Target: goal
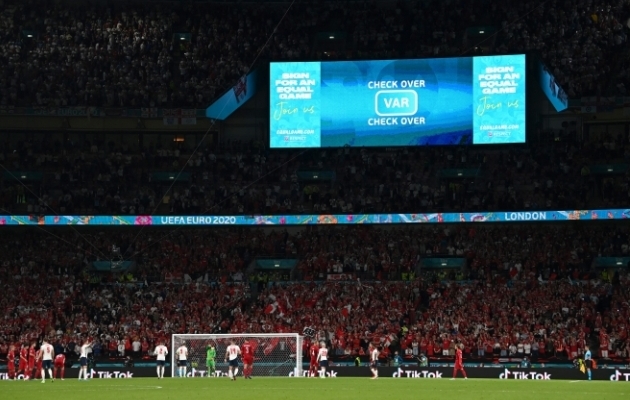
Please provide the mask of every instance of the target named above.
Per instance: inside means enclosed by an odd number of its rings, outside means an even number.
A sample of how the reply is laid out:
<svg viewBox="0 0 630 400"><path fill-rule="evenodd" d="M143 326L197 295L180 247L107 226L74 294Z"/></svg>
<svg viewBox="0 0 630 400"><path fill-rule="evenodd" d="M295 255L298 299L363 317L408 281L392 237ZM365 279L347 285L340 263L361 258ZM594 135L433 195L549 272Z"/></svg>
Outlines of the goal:
<svg viewBox="0 0 630 400"><path fill-rule="evenodd" d="M254 346L254 358L252 376L279 377L302 377L303 358L302 353L303 337L296 333L282 334L172 334L171 349L172 360L171 365L171 377L178 377L177 360L174 353L182 344L188 348L188 360L187 377L217 377L228 376L228 363L224 362L227 347L232 339L240 346L247 341ZM207 365L206 348L212 343L216 350L215 371L210 371ZM239 370L237 376L242 377L242 360L239 360Z"/></svg>

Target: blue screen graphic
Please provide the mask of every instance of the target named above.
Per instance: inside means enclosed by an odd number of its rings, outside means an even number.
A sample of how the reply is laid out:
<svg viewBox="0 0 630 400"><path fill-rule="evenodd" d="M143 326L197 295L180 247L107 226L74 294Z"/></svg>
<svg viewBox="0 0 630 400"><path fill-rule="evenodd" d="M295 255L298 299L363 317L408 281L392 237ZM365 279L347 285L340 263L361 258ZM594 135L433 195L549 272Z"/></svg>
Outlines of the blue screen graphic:
<svg viewBox="0 0 630 400"><path fill-rule="evenodd" d="M539 69L539 79L541 88L556 110L558 112L565 111L568 107L568 97L566 93L556 82L555 78L543 63L539 63L538 67Z"/></svg>
<svg viewBox="0 0 630 400"><path fill-rule="evenodd" d="M525 143L525 55L500 56L404 60L357 61L345 62L303 62L271 63L270 68L270 147L285 148L448 145L470 144Z"/></svg>
<svg viewBox="0 0 630 400"><path fill-rule="evenodd" d="M253 72L240 78L236 84L222 96L206 109L206 117L208 118L220 120L225 120L241 106L255 95L257 87L257 71Z"/></svg>

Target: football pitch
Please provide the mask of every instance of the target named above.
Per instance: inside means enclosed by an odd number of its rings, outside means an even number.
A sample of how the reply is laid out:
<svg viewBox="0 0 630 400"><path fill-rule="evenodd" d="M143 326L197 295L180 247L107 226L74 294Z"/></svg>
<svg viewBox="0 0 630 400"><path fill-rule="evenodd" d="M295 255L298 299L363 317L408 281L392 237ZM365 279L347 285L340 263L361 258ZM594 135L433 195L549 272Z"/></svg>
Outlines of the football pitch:
<svg viewBox="0 0 630 400"><path fill-rule="evenodd" d="M436 380L382 378L378 380L363 378L343 378L335 379L255 378L251 380L239 379L233 382L225 378L198 378L178 379L168 378L161 380L146 378L137 378L132 380L92 380L84 383L73 379L42 383L38 381L0 381L0 391L2 399L35 400L57 398L67 400L128 400L228 399L232 400L245 399L249 400L284 399L312 400L351 399L399 399L410 398L447 400L455 398L489 400L511 399L562 400L596 399L600 400L629 398L630 394L630 383L602 381L531 381L478 379Z"/></svg>

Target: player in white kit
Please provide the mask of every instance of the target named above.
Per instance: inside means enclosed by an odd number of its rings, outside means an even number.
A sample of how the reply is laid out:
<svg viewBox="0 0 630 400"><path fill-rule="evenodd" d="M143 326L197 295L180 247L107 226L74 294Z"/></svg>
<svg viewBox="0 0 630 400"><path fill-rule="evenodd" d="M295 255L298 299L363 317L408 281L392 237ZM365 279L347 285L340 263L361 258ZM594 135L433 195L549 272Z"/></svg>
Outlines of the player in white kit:
<svg viewBox="0 0 630 400"><path fill-rule="evenodd" d="M326 376L326 369L328 366L328 350L326 347L325 341L324 343L323 340L320 344L320 348L318 352L317 360L319 364L320 368L320 378L325 378Z"/></svg>
<svg viewBox="0 0 630 400"><path fill-rule="evenodd" d="M39 357L42 361L42 368L41 373L42 379L42 383L45 383L45 371L48 371L49 375L53 382L54 382L52 367L52 362L55 355L53 346L49 344L46 340L44 340L41 347L39 351Z"/></svg>
<svg viewBox="0 0 630 400"><path fill-rule="evenodd" d="M78 380L80 381L83 373L84 380L87 381L88 379L88 353L91 352L91 348L92 342L91 344L87 339L81 347L80 352L80 368Z"/></svg>
<svg viewBox="0 0 630 400"><path fill-rule="evenodd" d="M164 373L164 368L166 359L166 355L168 355L168 350L166 346L164 346L162 342L159 342L154 351L155 356L156 354L157 368L157 373L158 379L163 379Z"/></svg>
<svg viewBox="0 0 630 400"><path fill-rule="evenodd" d="M235 380L238 372L238 358L241 353L240 347L236 345L234 340L229 341L231 344L227 347L226 354L224 361L229 361L229 376L231 380Z"/></svg>
<svg viewBox="0 0 630 400"><path fill-rule="evenodd" d="M188 350L184 343L177 349L176 354L178 362L178 371L179 377L181 377L185 378L187 373L187 364Z"/></svg>
<svg viewBox="0 0 630 400"><path fill-rule="evenodd" d="M380 354L380 348L373 348L370 354L370 368L374 376L370 379L377 379L378 377L378 358Z"/></svg>

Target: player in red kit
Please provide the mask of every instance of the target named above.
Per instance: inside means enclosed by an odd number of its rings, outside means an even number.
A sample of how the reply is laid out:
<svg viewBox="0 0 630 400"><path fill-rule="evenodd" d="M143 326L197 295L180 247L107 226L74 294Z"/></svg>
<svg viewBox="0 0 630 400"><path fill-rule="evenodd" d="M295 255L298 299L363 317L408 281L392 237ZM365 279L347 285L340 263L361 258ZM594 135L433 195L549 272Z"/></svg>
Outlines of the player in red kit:
<svg viewBox="0 0 630 400"><path fill-rule="evenodd" d="M15 361L15 348L12 344L9 348L7 356L7 360L8 378L11 379L16 379Z"/></svg>
<svg viewBox="0 0 630 400"><path fill-rule="evenodd" d="M34 372L35 379L39 379L42 378L41 374L43 363L42 357L40 353L42 352L38 351L36 354L35 359L35 374Z"/></svg>
<svg viewBox="0 0 630 400"><path fill-rule="evenodd" d="M36 359L37 353L35 349L35 343L33 342L28 349L28 365L27 369L25 373L25 380L32 378L31 377L35 378L34 371L36 363Z"/></svg>
<svg viewBox="0 0 630 400"><path fill-rule="evenodd" d="M60 377L62 381L64 380L65 370L65 363L66 359L65 355L63 353L56 355L54 361L54 374L53 376L55 380L57 378L57 374L60 370Z"/></svg>
<svg viewBox="0 0 630 400"><path fill-rule="evenodd" d="M19 359L18 374L22 373L23 374L24 374L26 379L26 377L28 364L28 347L26 344L22 344L21 347L19 355Z"/></svg>
<svg viewBox="0 0 630 400"><path fill-rule="evenodd" d="M467 376L463 366L463 355L462 350L464 346L463 344L460 344L456 346L455 361L452 381L453 380L457 377L457 373L460 369L465 379L467 379Z"/></svg>
<svg viewBox="0 0 630 400"><path fill-rule="evenodd" d="M319 351L319 346L317 342L314 342L311 346L309 350L310 360L309 373L309 377L316 377L318 374L318 363L317 359Z"/></svg>
<svg viewBox="0 0 630 400"><path fill-rule="evenodd" d="M241 352L243 364L243 375L245 379L251 379L251 374L253 369L254 351L254 345L249 341L245 341L241 347Z"/></svg>

